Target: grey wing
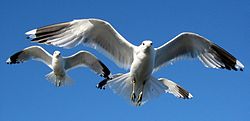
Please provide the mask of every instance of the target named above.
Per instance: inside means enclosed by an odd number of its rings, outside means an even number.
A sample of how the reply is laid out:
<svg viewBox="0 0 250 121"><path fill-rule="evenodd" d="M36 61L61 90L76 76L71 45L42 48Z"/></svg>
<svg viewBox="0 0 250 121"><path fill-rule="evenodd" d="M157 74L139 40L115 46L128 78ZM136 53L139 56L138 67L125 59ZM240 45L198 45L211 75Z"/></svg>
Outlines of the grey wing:
<svg viewBox="0 0 250 121"><path fill-rule="evenodd" d="M11 56L10 57L6 62L8 63L6 64L14 64L27 61L31 59L40 61L44 63L50 67L51 69L52 67L52 55L50 54L45 50L42 47L38 46L32 46L28 47L23 50L16 53Z"/></svg>
<svg viewBox="0 0 250 121"><path fill-rule="evenodd" d="M190 95L192 94L190 93L180 86L174 82L170 80L163 78L159 78L158 80L162 82L167 88L166 92L170 93L179 98L188 99L192 98L194 96Z"/></svg>
<svg viewBox="0 0 250 121"><path fill-rule="evenodd" d="M83 44L99 50L104 52L106 54L114 61L121 67L128 69L130 66L133 60L133 53L135 46L130 43L117 32L108 22L98 19L79 19L81 20L76 20L69 22L56 24L32 30L25 33L32 39L31 41L40 43L45 44L57 46L67 48L71 48L76 46L80 44Z"/></svg>
<svg viewBox="0 0 250 121"><path fill-rule="evenodd" d="M154 68L157 69L164 65L176 60L184 58L199 58L199 59L206 67L215 68L219 68L231 70L231 69L236 70L240 70L242 71L244 67L242 63L239 61L233 56L225 50L217 45L211 42L207 39L197 34L186 32L182 33L174 38L170 41L160 47L155 49L156 51L155 65Z"/></svg>
<svg viewBox="0 0 250 121"><path fill-rule="evenodd" d="M110 70L99 60L92 54L86 51L79 51L79 52L69 57L66 57L65 60L65 70L67 70L67 71L74 68L79 67L88 67L95 72L106 78L109 78L110 72Z"/></svg>

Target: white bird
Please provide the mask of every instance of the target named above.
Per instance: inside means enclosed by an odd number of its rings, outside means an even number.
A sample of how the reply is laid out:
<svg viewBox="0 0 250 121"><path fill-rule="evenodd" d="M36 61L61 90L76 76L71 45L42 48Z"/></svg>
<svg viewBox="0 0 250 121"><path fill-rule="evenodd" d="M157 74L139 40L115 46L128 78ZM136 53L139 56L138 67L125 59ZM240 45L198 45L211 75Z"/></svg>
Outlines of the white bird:
<svg viewBox="0 0 250 121"><path fill-rule="evenodd" d="M157 79L152 76L152 73L161 67L176 60L187 58L198 58L206 67L238 70L242 71L244 67L242 63L222 48L203 37L195 33L185 32L180 34L168 42L158 48L154 48L152 41L148 40L143 41L139 46L133 45L124 38L106 21L98 19L82 19L69 22L56 24L32 30L25 34L35 42L67 48L75 47L80 44L87 45L93 48L104 51L105 53L121 67L126 69L130 69L129 73L115 75L113 79L108 82L109 87L113 89L118 94L130 98L133 104L140 105L144 102L163 93L167 92L171 93L180 98L191 98L192 95L173 82L163 78ZM108 81L104 80L104 84Z"/></svg>
<svg viewBox="0 0 250 121"><path fill-rule="evenodd" d="M31 59L40 61L44 63L50 67L53 71L50 73L46 75L46 80L47 79L53 83L58 87L71 82L73 81L67 76L67 72L72 69L78 67L88 67L93 71L98 74L106 78L109 78L110 71L107 67L92 54L86 51L80 51L73 55L68 57L62 57L60 52L59 51L55 51L52 56L51 54L50 54L40 46L32 46L24 49L14 54L7 60L7 64L16 64L18 63L27 61Z"/></svg>

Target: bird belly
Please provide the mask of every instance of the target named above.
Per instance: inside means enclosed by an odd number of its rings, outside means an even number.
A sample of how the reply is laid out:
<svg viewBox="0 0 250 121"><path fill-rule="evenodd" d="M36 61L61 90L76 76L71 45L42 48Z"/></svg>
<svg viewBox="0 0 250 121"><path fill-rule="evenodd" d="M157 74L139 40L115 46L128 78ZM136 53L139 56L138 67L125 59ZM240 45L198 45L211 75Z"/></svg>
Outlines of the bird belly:
<svg viewBox="0 0 250 121"><path fill-rule="evenodd" d="M141 82L141 84L144 80L145 81L149 79L153 70L153 64L154 62L151 56L147 55L139 55L137 58L136 56L131 66L130 72L133 77L135 78L138 83Z"/></svg>
<svg viewBox="0 0 250 121"><path fill-rule="evenodd" d="M65 76L65 71L63 66L61 62L59 61L56 61L52 62L52 64L54 73L59 80L63 80L63 79Z"/></svg>

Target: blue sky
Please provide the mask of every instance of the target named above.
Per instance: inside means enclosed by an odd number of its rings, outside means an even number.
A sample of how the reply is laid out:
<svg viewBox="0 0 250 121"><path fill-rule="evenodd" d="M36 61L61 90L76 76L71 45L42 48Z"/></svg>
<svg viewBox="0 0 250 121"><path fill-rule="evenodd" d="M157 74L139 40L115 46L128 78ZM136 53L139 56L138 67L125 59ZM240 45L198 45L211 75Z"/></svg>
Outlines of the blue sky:
<svg viewBox="0 0 250 121"><path fill-rule="evenodd" d="M82 120L95 121L178 121L243 121L250 120L250 81L249 79L250 75L248 67L250 63L249 51L250 25L250 1L246 0L238 1L223 0L225 1L212 0L203 2L198 0L180 1L155 0L150 2L129 0L123 1L111 0L113 1L81 0L58 0L54 1L48 0L33 1L35 0L17 1L9 0L7 1L1 1L0 7L1 19L0 18L1 27L0 31L1 35L0 60L1 64L0 107L0 121L78 121ZM181 85L192 93L194 98L190 100L186 100L178 99L169 94L164 94L157 98L150 101L141 107L135 107L121 97L114 94L110 89L102 90L95 89L95 86L102 78L96 75L86 68L81 68L73 70L69 72L70 77L75 80L75 84L65 87L57 88L46 80L44 76L51 71L47 66L39 62L31 61L17 65L9 65L5 64L6 59L12 54L26 47L37 44L25 39L25 32L34 28L50 24L69 21L80 18L99 18L110 22L117 31L133 44L138 45L145 39L150 39L154 42L154 46L158 47L171 39L181 32L186 31L194 32L204 36L222 47L239 59L246 67L243 72L211 69L206 68L197 60L187 60L179 61L174 64L163 68L153 74L156 77L162 77L170 79ZM111 61L101 54L92 49L81 46L71 49L65 49L44 45L40 45L51 53L56 50L60 50L64 56L68 56L80 50L88 50L92 52L106 64L113 73L126 72L125 70L119 68Z"/></svg>

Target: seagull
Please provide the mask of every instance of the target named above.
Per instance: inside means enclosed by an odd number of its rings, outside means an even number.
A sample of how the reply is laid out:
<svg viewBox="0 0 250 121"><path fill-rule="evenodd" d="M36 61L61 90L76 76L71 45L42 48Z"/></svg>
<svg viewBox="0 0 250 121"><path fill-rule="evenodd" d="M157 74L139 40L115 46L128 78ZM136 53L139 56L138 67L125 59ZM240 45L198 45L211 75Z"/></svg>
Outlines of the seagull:
<svg viewBox="0 0 250 121"><path fill-rule="evenodd" d="M50 81L55 84L55 86L59 87L65 84L71 83L73 81L72 80L67 74L68 71L74 68L81 67L89 67L91 70L105 78L109 78L110 72L108 68L99 60L92 54L86 51L80 51L73 55L68 57L62 57L60 51L56 51L52 54L54 55L49 54L46 50L39 46L30 46L12 55L6 62L8 64L16 64L30 60L35 60L43 62L53 70L52 72L46 75L46 79Z"/></svg>
<svg viewBox="0 0 250 121"><path fill-rule="evenodd" d="M112 79L106 79L98 84L101 86L107 85L116 93L129 99L132 104L139 106L143 104L152 98L164 93L170 93L180 98L188 99L193 98L191 94L180 86L170 80L163 78L158 79L152 76L153 72L155 72L160 68L177 60L192 58L198 58L206 67L219 69L238 70L243 71L244 65L227 51L204 37L198 34L190 32L183 32L161 46L154 48L152 40L146 40L137 46L132 44L122 36L113 28L111 24L104 20L91 18L89 19L79 19L68 22L55 24L39 28L26 32L27 38L30 38L32 42L34 42L66 48L72 48L81 44L94 48L105 54L119 66L125 69L129 69L129 72L124 74L117 74L112 77Z"/></svg>

